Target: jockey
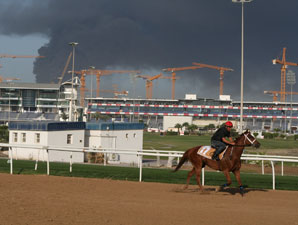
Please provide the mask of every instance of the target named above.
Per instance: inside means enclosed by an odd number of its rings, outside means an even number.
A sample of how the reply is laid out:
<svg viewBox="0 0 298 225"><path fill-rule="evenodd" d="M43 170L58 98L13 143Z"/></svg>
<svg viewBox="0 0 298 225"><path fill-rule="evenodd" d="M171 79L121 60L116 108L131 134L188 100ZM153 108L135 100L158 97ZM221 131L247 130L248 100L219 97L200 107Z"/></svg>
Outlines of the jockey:
<svg viewBox="0 0 298 225"><path fill-rule="evenodd" d="M231 145L235 145L235 143L232 138L230 134L231 129L233 126L232 122L228 121L222 127L217 130L211 138L211 146L216 149L212 157L213 161L215 158L218 162L220 160L218 156L225 149L227 144Z"/></svg>

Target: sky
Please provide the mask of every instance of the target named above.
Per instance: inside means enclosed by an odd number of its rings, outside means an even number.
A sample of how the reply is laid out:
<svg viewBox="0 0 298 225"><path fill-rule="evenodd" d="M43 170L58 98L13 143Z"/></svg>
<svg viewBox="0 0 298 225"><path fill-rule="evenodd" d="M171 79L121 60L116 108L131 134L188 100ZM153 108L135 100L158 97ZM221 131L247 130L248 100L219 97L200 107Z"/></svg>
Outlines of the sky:
<svg viewBox="0 0 298 225"><path fill-rule="evenodd" d="M41 55L46 57L39 59L8 59L0 58L0 75L4 77L19 77L21 82L54 83L61 74L72 48L68 43L73 41L80 43L75 49L75 70L85 69L94 66L98 69L127 70L140 70L142 75L154 76L162 72L162 68L192 66L193 62L232 68L234 72L224 72L224 95L231 95L232 100L240 100L241 56L241 4L226 0L163 0L159 1L129 0L7 0L0 0L0 54L31 55ZM272 59L281 58L283 48L286 48L286 59L290 62L298 62L297 28L298 22L298 0L255 0L244 5L244 101L272 101L272 96L263 94L265 90L279 91L281 80L280 65L272 65ZM175 97L181 99L187 94L196 94L199 98L219 98L219 71L205 68L200 69L177 72ZM129 97L145 97L145 81L128 74L115 74L101 78L101 89L112 89L112 85L118 85L118 91L129 90ZM158 79L153 82L153 98L171 99L171 79ZM292 66L287 68L298 74L298 67ZM293 91L298 92L297 85L293 85ZM298 96L293 95L293 100L298 102ZM91 81L89 77L87 83L89 90ZM64 79L71 79L70 75L66 74ZM163 73L165 77L171 73ZM286 90L291 91L288 84Z"/></svg>

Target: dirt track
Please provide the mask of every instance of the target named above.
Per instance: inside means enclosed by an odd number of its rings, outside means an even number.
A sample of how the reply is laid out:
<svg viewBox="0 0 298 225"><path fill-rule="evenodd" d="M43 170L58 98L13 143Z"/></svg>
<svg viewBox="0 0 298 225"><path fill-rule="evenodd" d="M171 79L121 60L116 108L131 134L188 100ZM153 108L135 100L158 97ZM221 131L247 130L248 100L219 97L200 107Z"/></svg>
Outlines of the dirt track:
<svg viewBox="0 0 298 225"><path fill-rule="evenodd" d="M181 191L181 185L150 183L144 183L98 179L72 178L49 176L16 175L0 174L1 203L0 210L0 224L7 225L26 224L30 225L39 224L45 225L52 224L58 225L63 224L74 224L143 225L151 225L156 224L165 225L216 224L220 225L245 224L249 225L258 224L270 225L275 224L298 224L298 192L290 191L250 190L242 197L235 188L220 192L215 192L213 187L207 188L207 193L203 194L195 191L196 187L192 186L189 191Z"/></svg>

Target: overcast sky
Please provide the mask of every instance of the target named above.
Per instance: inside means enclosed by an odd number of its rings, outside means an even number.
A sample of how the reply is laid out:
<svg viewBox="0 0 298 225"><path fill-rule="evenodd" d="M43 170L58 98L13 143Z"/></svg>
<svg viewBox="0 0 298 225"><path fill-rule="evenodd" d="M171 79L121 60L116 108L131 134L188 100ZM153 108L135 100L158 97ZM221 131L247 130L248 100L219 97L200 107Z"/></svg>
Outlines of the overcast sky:
<svg viewBox="0 0 298 225"><path fill-rule="evenodd" d="M241 4L236 4L229 0L161 0L157 1L129 0L0 0L0 28L1 54L36 55L42 55L46 58L36 60L28 59L0 59L3 66L0 70L0 74L7 77L16 76L21 77L23 82L57 82L57 78L62 72L71 48L67 43L74 41L80 44L76 47L75 70L86 69L92 65L99 69L141 70L143 74L152 76L160 73L162 68L191 66L193 61L207 64L232 68L234 72L225 72L224 81L224 94L231 95L232 100L240 100L241 34ZM298 62L298 50L297 37L298 17L297 13L298 5L298 0L256 0L245 4L245 35L244 96L245 100L271 101L273 97L263 94L264 90L280 90L280 65L272 65L272 59L282 57L282 48L287 47L286 58L289 62ZM176 72L180 78L176 83L176 98L184 98L186 93L195 93L198 97L211 98L218 98L219 92L219 71L203 68L202 69ZM120 90L128 90L130 97L145 96L145 81L141 79L134 80L132 76L124 74L102 77L101 89L111 89L113 84L117 84ZM166 79L154 81L154 98L171 98L171 81ZM290 67L294 72L298 74L298 67ZM293 91L297 91L297 85L293 85ZM164 76L171 76L166 72ZM289 91L289 85L285 88ZM298 100L295 95L294 100ZM65 76L69 79L70 75Z"/></svg>

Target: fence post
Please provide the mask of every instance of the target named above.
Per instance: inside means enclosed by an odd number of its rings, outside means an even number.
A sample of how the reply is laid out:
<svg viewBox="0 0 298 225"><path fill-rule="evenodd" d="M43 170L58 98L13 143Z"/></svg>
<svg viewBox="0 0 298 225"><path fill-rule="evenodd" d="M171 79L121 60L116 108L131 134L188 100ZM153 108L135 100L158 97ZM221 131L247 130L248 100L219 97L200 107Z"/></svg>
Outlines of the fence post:
<svg viewBox="0 0 298 225"><path fill-rule="evenodd" d="M202 186L206 185L205 184L205 168L202 168L202 172L201 170L202 176Z"/></svg>
<svg viewBox="0 0 298 225"><path fill-rule="evenodd" d="M49 160L49 152L48 148L46 148L47 156L47 175L50 175L50 171Z"/></svg>
<svg viewBox="0 0 298 225"><path fill-rule="evenodd" d="M72 152L70 152L70 173L72 173Z"/></svg>
<svg viewBox="0 0 298 225"><path fill-rule="evenodd" d="M36 158L35 167L35 172L37 170L39 157L40 151L40 149L38 149L37 160Z"/></svg>
<svg viewBox="0 0 298 225"><path fill-rule="evenodd" d="M274 163L275 162L271 161L272 168L272 172L273 186L273 190L275 190L275 174Z"/></svg>
<svg viewBox="0 0 298 225"><path fill-rule="evenodd" d="M10 157L10 174L13 174L13 154L12 149L13 148L9 147Z"/></svg>
<svg viewBox="0 0 298 225"><path fill-rule="evenodd" d="M160 166L160 160L159 151L157 151L157 162L156 164L159 168Z"/></svg>
<svg viewBox="0 0 298 225"><path fill-rule="evenodd" d="M284 163L285 162L281 161L281 174L283 177L284 173Z"/></svg>
<svg viewBox="0 0 298 225"><path fill-rule="evenodd" d="M139 182L142 182L142 157L144 156L140 155L139 156L139 169L140 167L139 174Z"/></svg>
<svg viewBox="0 0 298 225"><path fill-rule="evenodd" d="M262 173L264 176L264 160L262 160Z"/></svg>

